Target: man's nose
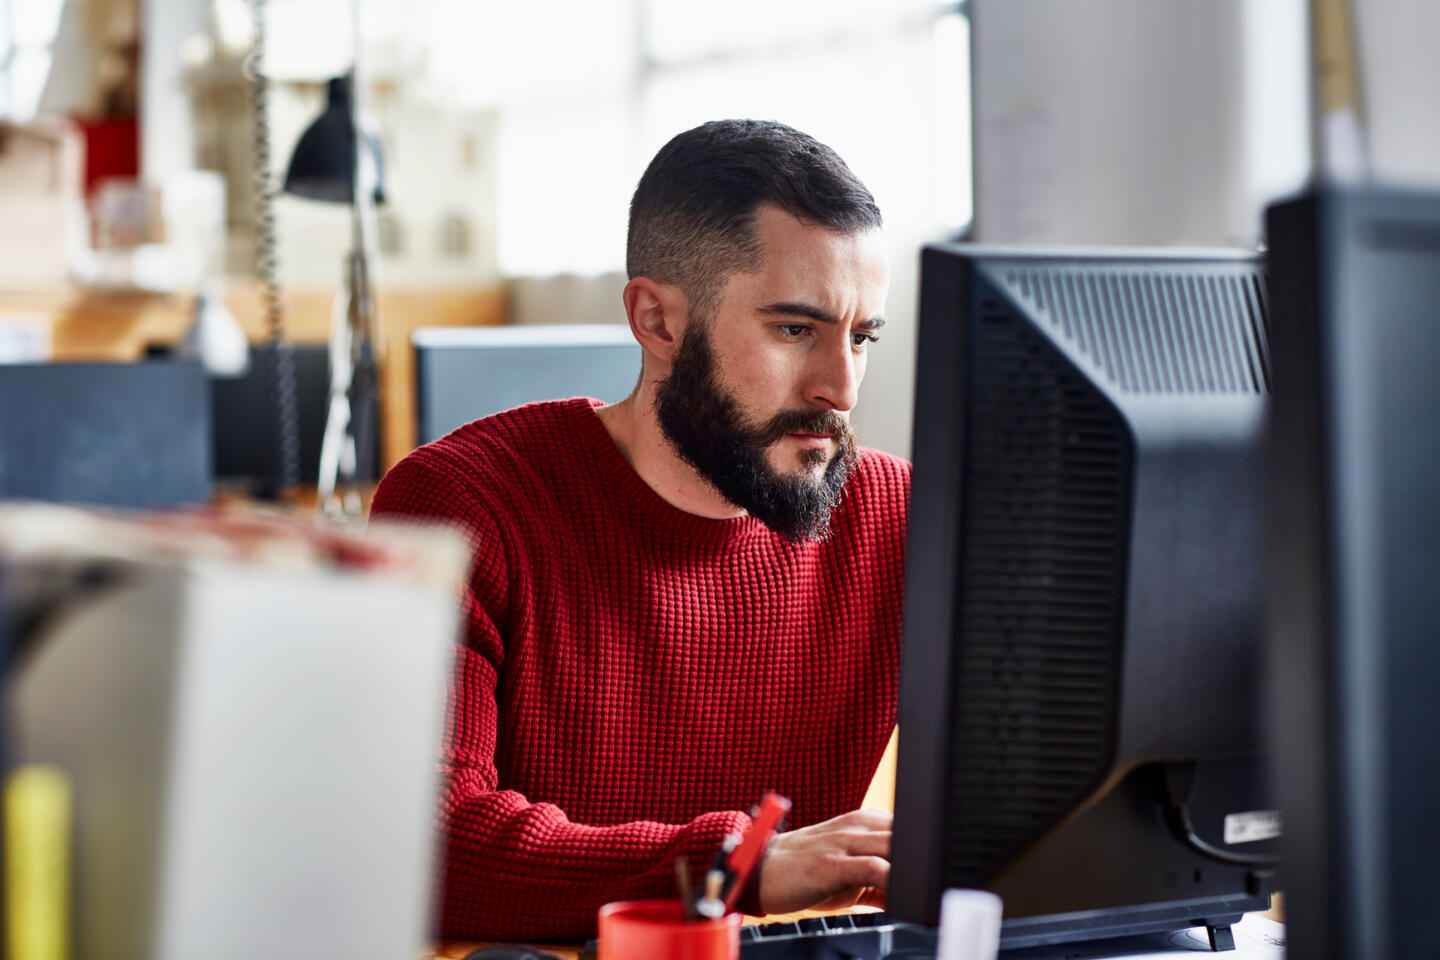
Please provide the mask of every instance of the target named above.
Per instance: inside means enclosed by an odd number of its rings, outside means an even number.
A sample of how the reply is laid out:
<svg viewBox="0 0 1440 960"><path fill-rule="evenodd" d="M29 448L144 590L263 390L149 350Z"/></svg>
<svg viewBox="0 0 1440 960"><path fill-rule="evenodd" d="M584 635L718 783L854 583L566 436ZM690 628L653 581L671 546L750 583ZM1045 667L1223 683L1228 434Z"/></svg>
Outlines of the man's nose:
<svg viewBox="0 0 1440 960"><path fill-rule="evenodd" d="M810 367L805 399L811 404L840 412L848 412L854 408L858 399L858 390L863 374L863 357L851 350L848 339L842 340L839 350L828 346L814 361Z"/></svg>

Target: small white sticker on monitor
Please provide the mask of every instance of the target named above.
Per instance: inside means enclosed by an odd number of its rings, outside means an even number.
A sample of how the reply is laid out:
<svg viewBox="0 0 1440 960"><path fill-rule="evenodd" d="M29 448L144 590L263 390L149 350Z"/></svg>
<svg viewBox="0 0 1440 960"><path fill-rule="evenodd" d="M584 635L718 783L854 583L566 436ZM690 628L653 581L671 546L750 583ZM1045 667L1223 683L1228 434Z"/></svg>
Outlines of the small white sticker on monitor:
<svg viewBox="0 0 1440 960"><path fill-rule="evenodd" d="M1278 810L1260 810L1226 815L1224 822L1224 843L1229 844L1236 844L1261 841L1278 837L1281 833L1281 816Z"/></svg>

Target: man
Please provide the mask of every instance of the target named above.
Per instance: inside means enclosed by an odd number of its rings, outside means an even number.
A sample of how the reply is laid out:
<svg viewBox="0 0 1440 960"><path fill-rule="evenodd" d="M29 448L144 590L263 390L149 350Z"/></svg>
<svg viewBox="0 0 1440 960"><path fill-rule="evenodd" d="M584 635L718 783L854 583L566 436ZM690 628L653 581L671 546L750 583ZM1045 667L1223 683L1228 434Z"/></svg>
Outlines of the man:
<svg viewBox="0 0 1440 960"><path fill-rule="evenodd" d="M875 900L888 877L890 816L858 808L894 723L908 464L856 446L848 421L882 317L888 278L879 211L868 191L830 148L782 124L724 120L683 133L660 150L632 198L624 307L643 354L642 378L629 398L607 407L582 399L530 405L472 423L408 456L387 475L375 497L375 512L438 518L465 526L474 544L475 568L464 599L467 630L453 685L443 816L441 933L446 937L512 939L582 936L593 932L598 905L614 900L675 894L675 860L683 856L697 879L727 834L747 827L745 811L769 788L792 798L791 831L776 836L740 904L748 912L778 912Z"/></svg>

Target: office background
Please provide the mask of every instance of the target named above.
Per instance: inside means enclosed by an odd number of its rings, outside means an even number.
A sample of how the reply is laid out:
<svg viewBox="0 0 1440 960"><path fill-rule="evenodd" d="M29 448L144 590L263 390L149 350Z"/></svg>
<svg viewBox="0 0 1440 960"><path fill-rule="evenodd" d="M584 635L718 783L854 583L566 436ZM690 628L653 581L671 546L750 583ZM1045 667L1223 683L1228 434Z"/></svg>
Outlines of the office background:
<svg viewBox="0 0 1440 960"><path fill-rule="evenodd" d="M389 342L401 349L381 367L384 395L399 420L413 420L409 330L428 325L620 322L626 201L647 159L673 133L717 115L784 119L835 146L874 191L887 217L895 278L885 341L876 352L855 424L866 443L909 454L919 244L960 234L998 242L1247 246L1259 243L1262 205L1299 187L1310 170L1305 0L1100 0L1076 5L1043 0L695 4L673 0L609 0L541 5L363 0L360 18L370 106L385 152L388 201L379 211L377 284ZM0 309L12 347L65 359L133 358L144 342L178 338L205 283L223 278L227 304L254 339L263 327L254 289L253 151L245 58L254 30L247 0L0 0L0 118L38 136L65 176L42 181L15 135L0 157L0 197L27 216L0 234ZM1431 108L1440 85L1421 44L1440 27L1433 5L1374 0L1359 11L1376 169L1396 182L1440 182L1440 124ZM335 0L269 0L265 72L271 79L272 169L280 175L300 133L324 106L324 81L349 69L355 35L348 5ZM297 340L323 342L349 221L345 209L285 196L276 201L279 275ZM219 218L226 241L202 257L170 255L156 237L203 234ZM387 425L381 455L385 465L402 456L414 435ZM134 206L147 204L162 212L136 238Z"/></svg>

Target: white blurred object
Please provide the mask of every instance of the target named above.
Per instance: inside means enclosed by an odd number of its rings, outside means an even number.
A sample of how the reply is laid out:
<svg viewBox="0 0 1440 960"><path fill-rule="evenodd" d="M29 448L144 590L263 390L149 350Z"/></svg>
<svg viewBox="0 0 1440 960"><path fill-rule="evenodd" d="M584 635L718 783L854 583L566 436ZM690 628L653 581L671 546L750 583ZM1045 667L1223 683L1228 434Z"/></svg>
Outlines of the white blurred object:
<svg viewBox="0 0 1440 960"><path fill-rule="evenodd" d="M29 316L9 316L0 321L0 364L41 363L49 361L53 352L52 325L48 318L42 315Z"/></svg>
<svg viewBox="0 0 1440 960"><path fill-rule="evenodd" d="M64 283L72 263L86 246L86 221L82 189L83 147L80 134L70 123L56 120L14 125L0 121L0 204L4 228L0 233L0 287L54 287Z"/></svg>
<svg viewBox="0 0 1440 960"><path fill-rule="evenodd" d="M995 960L998 954L1002 907L1001 897L987 891L964 889L949 889L942 896L936 960Z"/></svg>
<svg viewBox="0 0 1440 960"><path fill-rule="evenodd" d="M454 592L467 558L463 544L450 533L375 529L361 537L256 514L155 514L132 518L51 507L0 508L0 552L6 613L31 626L20 639L26 654L13 676L11 727L15 760L59 765L74 785L74 955L79 960L223 960L260 957L391 958L420 955L430 938L433 822L445 689L458 622Z"/></svg>
<svg viewBox="0 0 1440 960"><path fill-rule="evenodd" d="M1261 237L1261 213L1268 201L1302 187L1310 168L1309 84L1305 0L1089 0L972 0L976 239L994 243L1255 245Z"/></svg>
<svg viewBox="0 0 1440 960"><path fill-rule="evenodd" d="M94 205L97 249L132 247L159 240L160 231L155 213L157 198L153 197L151 188L139 181L128 178L106 178L96 186Z"/></svg>
<svg viewBox="0 0 1440 960"><path fill-rule="evenodd" d="M205 285L197 297L192 324L176 350L180 358L197 360L214 376L237 377L243 375L249 367L249 344L245 333L225 304L221 284L217 281Z"/></svg>
<svg viewBox="0 0 1440 960"><path fill-rule="evenodd" d="M224 178L212 171L194 170L179 172L155 184L131 179L106 180L99 185L94 205L96 224L96 249L89 263L76 273L79 281L92 286L165 292L199 290L223 274L226 234L226 198Z"/></svg>

